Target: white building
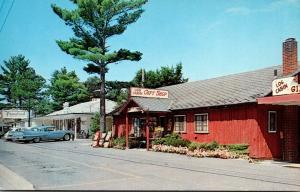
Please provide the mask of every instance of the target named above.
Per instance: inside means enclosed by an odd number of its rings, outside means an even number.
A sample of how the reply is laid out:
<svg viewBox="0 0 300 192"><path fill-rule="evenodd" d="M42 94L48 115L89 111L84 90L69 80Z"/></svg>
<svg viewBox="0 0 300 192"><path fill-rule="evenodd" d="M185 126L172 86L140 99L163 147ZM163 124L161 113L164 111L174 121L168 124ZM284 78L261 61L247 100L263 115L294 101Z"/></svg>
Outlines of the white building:
<svg viewBox="0 0 300 192"><path fill-rule="evenodd" d="M96 112L99 112L100 106L100 99L96 98L91 101L82 103L69 107L68 104L64 104L64 108L62 110L56 111L45 116L32 119L32 126L39 125L55 125L58 129L67 130L71 130L75 131L76 129L75 135L76 139L80 137L80 133L84 132L87 133L90 127L91 122L91 118L93 117ZM116 108L116 102L106 99L106 115ZM106 124L107 130L111 130L112 126L112 116L106 116Z"/></svg>
<svg viewBox="0 0 300 192"><path fill-rule="evenodd" d="M15 126L22 121L23 121L28 118L28 111L19 109L8 109L6 110L0 110L0 123L2 126L0 127L6 127L6 128ZM7 129L4 130L7 131Z"/></svg>

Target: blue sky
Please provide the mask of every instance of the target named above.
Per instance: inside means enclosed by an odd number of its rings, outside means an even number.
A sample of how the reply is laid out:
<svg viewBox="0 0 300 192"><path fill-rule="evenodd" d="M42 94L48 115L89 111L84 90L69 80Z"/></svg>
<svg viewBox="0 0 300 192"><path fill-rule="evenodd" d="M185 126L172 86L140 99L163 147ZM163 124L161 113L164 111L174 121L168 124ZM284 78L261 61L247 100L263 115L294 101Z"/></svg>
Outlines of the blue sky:
<svg viewBox="0 0 300 192"><path fill-rule="evenodd" d="M143 59L138 62L125 62L111 65L107 76L107 80L131 80L134 76L135 72L142 67L147 70L156 69L162 66L171 66L179 62L183 63L184 76L193 81L257 69L279 64L282 62L282 42L289 37L293 37L300 41L300 0L186 0L150 0L145 7L145 12L137 22L129 26L127 30L123 35L112 38L109 42L111 50L122 48L143 52ZM73 36L72 32L52 11L50 6L52 2L62 7L72 7L72 3L66 0L16 0L3 29L0 33L0 63L13 55L22 54L31 61L31 65L34 69L48 80L55 69L59 69L65 66L70 70L75 70L83 82L90 75L83 71L86 62L77 60L61 51L54 41L58 39L65 40ZM0 5L4 1L4 5L0 11L0 27L3 22L12 0L0 0Z"/></svg>

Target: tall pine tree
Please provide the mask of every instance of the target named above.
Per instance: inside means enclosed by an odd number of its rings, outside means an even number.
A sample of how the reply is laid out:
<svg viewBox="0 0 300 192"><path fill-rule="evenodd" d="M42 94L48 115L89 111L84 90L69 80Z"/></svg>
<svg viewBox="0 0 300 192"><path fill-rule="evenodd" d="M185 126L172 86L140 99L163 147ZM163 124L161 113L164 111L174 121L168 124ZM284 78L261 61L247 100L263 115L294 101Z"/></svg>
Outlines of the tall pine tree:
<svg viewBox="0 0 300 192"><path fill-rule="evenodd" d="M66 25L71 27L74 33L75 37L71 38L67 41L58 40L57 43L62 50L78 59L85 60L89 62L84 70L89 73L95 73L100 75L100 100L100 132L106 132L105 109L105 75L108 71L108 64L117 63L124 60L139 61L141 58L142 54L137 51L133 52L126 49L122 49L115 51L110 51L107 43L110 37L122 34L126 29L128 25L136 22L143 12L142 6L148 1L146 0L70 0L75 4L76 8L72 10L63 9L54 4L52 6L53 11L63 20L64 20Z"/></svg>
<svg viewBox="0 0 300 192"><path fill-rule="evenodd" d="M30 113L39 102L42 98L42 93L45 86L45 79L41 76L37 74L34 69L29 66L30 61L26 59L23 55L13 56L7 61L4 61L4 64L0 66L3 72L0 75L0 94L4 96L5 100L5 104L1 103L1 107L12 108L12 107L21 108L28 110L28 114L30 115ZM28 118L28 124L30 127L30 116Z"/></svg>

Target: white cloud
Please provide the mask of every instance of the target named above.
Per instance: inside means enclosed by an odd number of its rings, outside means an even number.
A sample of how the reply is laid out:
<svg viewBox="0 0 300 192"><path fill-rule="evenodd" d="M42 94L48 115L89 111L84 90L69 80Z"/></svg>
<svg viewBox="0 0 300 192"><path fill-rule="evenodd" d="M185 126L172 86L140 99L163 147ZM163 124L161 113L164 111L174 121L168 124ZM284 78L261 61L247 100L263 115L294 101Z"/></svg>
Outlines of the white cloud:
<svg viewBox="0 0 300 192"><path fill-rule="evenodd" d="M226 8L225 13L237 14L246 15L250 13L251 11L252 10L246 7L232 7L227 9Z"/></svg>
<svg viewBox="0 0 300 192"><path fill-rule="evenodd" d="M300 8L300 0L279 0L272 2L270 6L276 9L281 8L283 6L292 6L298 8Z"/></svg>
<svg viewBox="0 0 300 192"><path fill-rule="evenodd" d="M300 8L300 0L275 0L277 1L273 1L265 6L258 8L239 7L235 7L227 8L225 11L225 13L243 15L247 15L252 13L261 12L270 12L275 11L281 9L286 6L291 6L294 8Z"/></svg>

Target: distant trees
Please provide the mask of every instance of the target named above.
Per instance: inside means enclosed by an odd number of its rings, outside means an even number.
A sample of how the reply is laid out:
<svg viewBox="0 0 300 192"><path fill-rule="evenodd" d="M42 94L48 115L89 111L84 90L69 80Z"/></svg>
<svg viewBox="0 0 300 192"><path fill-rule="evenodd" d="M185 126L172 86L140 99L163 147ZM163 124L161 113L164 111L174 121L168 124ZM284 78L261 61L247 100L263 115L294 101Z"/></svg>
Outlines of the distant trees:
<svg viewBox="0 0 300 192"><path fill-rule="evenodd" d="M1 66L2 73L0 75L0 94L3 95L7 102L15 106L21 106L24 99L20 98L16 98L16 93L15 95L13 91L12 93L12 88L14 87L17 82L17 78L20 77L21 74L27 70L28 70L30 61L25 59L26 58L22 55L17 55L19 56L13 56L8 59L10 60L4 60L2 65Z"/></svg>
<svg viewBox="0 0 300 192"><path fill-rule="evenodd" d="M178 63L175 67L171 66L171 67L166 66L159 68L161 69L146 71L144 73L144 87L149 88L156 88L178 84L187 82L188 78L183 77L182 67L182 63ZM142 87L142 69L137 71L135 77L130 81L106 81L105 88L106 98L116 102L120 104L128 99L128 88L133 86L138 87ZM99 91L100 79L95 76L87 79L84 83L88 90L88 91L92 97L99 97Z"/></svg>
<svg viewBox="0 0 300 192"><path fill-rule="evenodd" d="M147 71L144 72L144 81L143 83L144 87L149 88L156 88L160 87L173 85L187 82L189 78L185 78L183 77L182 68L182 63L178 63L177 65L176 63L175 69L172 65L171 67L165 66L161 67L161 68L154 71L153 70ZM142 69L137 72L135 76L131 82L133 86L141 87L142 83Z"/></svg>
<svg viewBox="0 0 300 192"><path fill-rule="evenodd" d="M29 115L34 106L42 99L43 89L45 86L45 79L41 76L37 74L33 68L29 67L30 61L26 59L22 54L17 56L12 56L8 61L4 61L4 64L0 66L3 72L0 75L0 83L1 85L0 90L0 94L3 95L7 103L1 105L4 107L11 107L24 108L29 111ZM30 115L27 121L30 127Z"/></svg>
<svg viewBox="0 0 300 192"><path fill-rule="evenodd" d="M55 70L52 75L48 85L43 77L37 74L33 68L29 66L30 61L22 55L13 56L6 61L0 66L2 71L0 75L0 108L10 108L14 107L34 111L36 115L45 115L63 108L63 103L68 102L72 105L88 101L94 97L100 97L99 90L100 80L97 76L89 77L85 82L81 83L75 71L68 71L65 66L59 70ZM183 77L182 68L182 64L178 63L175 67L161 67L160 69L147 71L144 72L144 87L149 88L157 88L186 82L189 80ZM116 102L120 105L128 99L128 88L133 87L131 86L141 87L142 83L142 71L138 70L134 78L130 81L105 81L105 88L106 98Z"/></svg>
<svg viewBox="0 0 300 192"><path fill-rule="evenodd" d="M100 91L99 93L100 85L100 79L96 76L91 77L87 78L87 79L84 83L85 87L86 87L90 97L95 98L100 98Z"/></svg>
<svg viewBox="0 0 300 192"><path fill-rule="evenodd" d="M69 102L71 106L82 102L88 101L89 99L88 91L84 84L80 82L78 77L75 72L75 71L68 72L66 68L64 66L64 68L54 71L51 78L49 88L48 86L49 91L49 95L50 95L53 101L52 106L53 104L53 109L56 110L62 109L64 101L65 102Z"/></svg>
<svg viewBox="0 0 300 192"><path fill-rule="evenodd" d="M107 81L106 84L106 97L111 100L116 102L119 104L120 104L127 100L128 96L128 88L132 86L132 84L131 82L121 81Z"/></svg>
<svg viewBox="0 0 300 192"><path fill-rule="evenodd" d="M29 66L30 62L24 55L13 56L6 61L5 60L1 66L0 81L0 108L16 108L25 109L29 111L34 111L35 115L45 115L57 110L62 109L63 102L68 102L72 105L91 100L90 99L87 88L80 81L74 70L69 73L65 67L59 70L55 70L52 75L50 82L50 85L46 85L46 80L41 76L37 74L33 68ZM29 125L30 123L30 117L29 119Z"/></svg>

